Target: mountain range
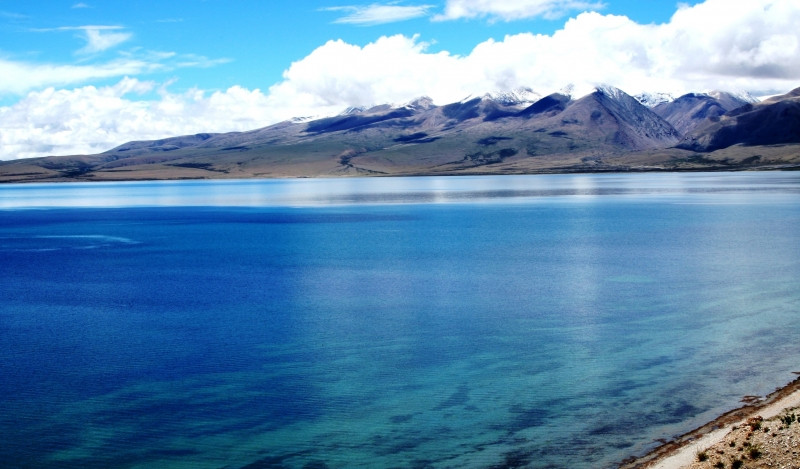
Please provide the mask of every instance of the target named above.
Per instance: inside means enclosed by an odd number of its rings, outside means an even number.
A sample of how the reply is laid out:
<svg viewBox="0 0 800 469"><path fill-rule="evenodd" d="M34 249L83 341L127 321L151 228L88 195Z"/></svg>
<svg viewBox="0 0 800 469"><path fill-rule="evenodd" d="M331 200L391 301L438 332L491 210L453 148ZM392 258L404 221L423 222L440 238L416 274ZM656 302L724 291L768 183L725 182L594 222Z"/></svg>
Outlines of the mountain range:
<svg viewBox="0 0 800 469"><path fill-rule="evenodd" d="M542 97L529 89L472 97L440 107L426 96L402 105L381 105L369 108L351 108L337 116L314 119L295 119L248 132L206 133L148 141L129 142L97 155L58 156L0 162L0 182L217 178L365 176L443 174L499 174L561 172L774 169L800 167L800 89L761 102L749 96L725 92L691 93L675 98L665 94L640 95L635 98L612 86L599 86L586 96L572 97L569 89Z"/></svg>

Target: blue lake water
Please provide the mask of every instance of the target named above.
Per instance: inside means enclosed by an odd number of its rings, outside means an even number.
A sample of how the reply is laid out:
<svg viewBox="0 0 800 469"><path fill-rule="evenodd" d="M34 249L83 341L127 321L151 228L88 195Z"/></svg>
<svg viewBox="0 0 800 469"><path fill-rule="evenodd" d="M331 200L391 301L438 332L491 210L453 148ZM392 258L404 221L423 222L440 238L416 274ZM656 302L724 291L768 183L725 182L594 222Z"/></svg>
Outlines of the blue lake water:
<svg viewBox="0 0 800 469"><path fill-rule="evenodd" d="M0 464L7 467L317 468L396 467L400 468L609 467L734 408L744 394L764 395L792 380L800 359L800 172L603 175L508 176L0 185Z"/></svg>

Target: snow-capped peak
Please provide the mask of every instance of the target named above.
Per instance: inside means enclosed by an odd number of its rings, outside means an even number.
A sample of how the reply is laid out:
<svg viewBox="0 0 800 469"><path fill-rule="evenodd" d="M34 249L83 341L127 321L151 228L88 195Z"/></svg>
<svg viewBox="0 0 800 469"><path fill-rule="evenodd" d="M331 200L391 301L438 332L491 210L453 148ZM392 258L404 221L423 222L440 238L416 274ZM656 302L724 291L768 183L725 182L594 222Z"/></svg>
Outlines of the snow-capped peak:
<svg viewBox="0 0 800 469"><path fill-rule="evenodd" d="M540 94L527 87L521 87L512 90L488 92L482 95L471 94L459 101L461 104L478 99L494 102L506 106L526 107L542 98Z"/></svg>
<svg viewBox="0 0 800 469"><path fill-rule="evenodd" d="M671 102L675 100L675 96L671 93L663 92L643 92L633 97L646 107L652 108L660 104L667 103Z"/></svg>
<svg viewBox="0 0 800 469"><path fill-rule="evenodd" d="M432 99L427 96L422 96L402 105L397 107L408 108L414 110L427 110L432 108L435 106Z"/></svg>
<svg viewBox="0 0 800 469"><path fill-rule="evenodd" d="M522 87L507 91L499 91L487 93L485 97L502 104L511 106L518 105L529 105L537 101L542 98L542 95L534 91L530 88L525 87Z"/></svg>
<svg viewBox="0 0 800 469"><path fill-rule="evenodd" d="M718 100L723 98L723 93L725 93L737 99L746 103L751 103L751 104L760 102L760 100L752 95L746 91L722 92L717 90L704 92L709 96Z"/></svg>
<svg viewBox="0 0 800 469"><path fill-rule="evenodd" d="M620 89L610 85L604 84L600 84L595 86L595 91L603 94L607 96L616 100L623 99L628 96L625 92Z"/></svg>
<svg viewBox="0 0 800 469"><path fill-rule="evenodd" d="M338 115L342 116L346 116L348 115L362 113L368 110L370 108L363 106L352 106L347 108Z"/></svg>

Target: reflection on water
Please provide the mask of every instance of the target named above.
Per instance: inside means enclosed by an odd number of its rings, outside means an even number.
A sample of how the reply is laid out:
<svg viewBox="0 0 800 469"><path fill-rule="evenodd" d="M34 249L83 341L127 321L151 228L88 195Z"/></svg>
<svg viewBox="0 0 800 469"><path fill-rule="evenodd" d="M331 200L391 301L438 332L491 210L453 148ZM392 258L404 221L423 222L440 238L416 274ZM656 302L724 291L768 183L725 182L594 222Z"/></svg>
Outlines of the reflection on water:
<svg viewBox="0 0 800 469"><path fill-rule="evenodd" d="M666 196L693 193L739 193L743 196L740 202L746 202L747 193L797 191L796 180L791 174L775 173L673 173L586 175L476 176L254 180L176 181L34 184L0 186L0 208L71 207L196 206L306 206L363 204L472 203L548 197L647 196Z"/></svg>

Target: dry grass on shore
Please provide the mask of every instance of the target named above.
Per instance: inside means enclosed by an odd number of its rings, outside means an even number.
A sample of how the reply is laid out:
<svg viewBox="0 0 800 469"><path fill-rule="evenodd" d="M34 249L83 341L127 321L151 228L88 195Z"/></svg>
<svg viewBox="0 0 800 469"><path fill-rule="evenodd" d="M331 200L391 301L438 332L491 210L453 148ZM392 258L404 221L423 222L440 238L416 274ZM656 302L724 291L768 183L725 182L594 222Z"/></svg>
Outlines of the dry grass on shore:
<svg viewBox="0 0 800 469"><path fill-rule="evenodd" d="M745 424L733 428L723 440L696 454L695 461L686 469L760 469L765 468L800 469L800 422L797 421L800 408L792 408L777 416L767 419L757 417L749 418Z"/></svg>
<svg viewBox="0 0 800 469"><path fill-rule="evenodd" d="M762 399L757 396L745 396L742 401L746 405L726 413L706 424L661 445L646 455L624 461L618 469L754 469L761 468L800 469L800 388L800 377Z"/></svg>

